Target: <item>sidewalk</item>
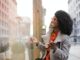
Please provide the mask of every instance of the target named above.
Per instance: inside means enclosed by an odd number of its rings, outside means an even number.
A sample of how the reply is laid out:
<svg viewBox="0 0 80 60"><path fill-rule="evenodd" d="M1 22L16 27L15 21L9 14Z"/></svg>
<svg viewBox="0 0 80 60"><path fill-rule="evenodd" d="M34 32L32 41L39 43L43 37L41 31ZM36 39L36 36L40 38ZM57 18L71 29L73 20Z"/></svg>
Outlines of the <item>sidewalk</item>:
<svg viewBox="0 0 80 60"><path fill-rule="evenodd" d="M80 45L78 44L76 45L72 45L70 50L69 59L67 60L80 60Z"/></svg>

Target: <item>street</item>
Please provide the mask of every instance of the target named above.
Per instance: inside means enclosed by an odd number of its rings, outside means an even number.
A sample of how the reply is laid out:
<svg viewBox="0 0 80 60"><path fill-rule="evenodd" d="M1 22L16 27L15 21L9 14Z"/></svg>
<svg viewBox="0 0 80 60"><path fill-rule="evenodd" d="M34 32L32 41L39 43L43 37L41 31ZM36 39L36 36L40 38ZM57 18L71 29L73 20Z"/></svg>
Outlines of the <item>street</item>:
<svg viewBox="0 0 80 60"><path fill-rule="evenodd" d="M72 45L70 50L69 59L67 60L80 60L80 45L78 44L74 45Z"/></svg>

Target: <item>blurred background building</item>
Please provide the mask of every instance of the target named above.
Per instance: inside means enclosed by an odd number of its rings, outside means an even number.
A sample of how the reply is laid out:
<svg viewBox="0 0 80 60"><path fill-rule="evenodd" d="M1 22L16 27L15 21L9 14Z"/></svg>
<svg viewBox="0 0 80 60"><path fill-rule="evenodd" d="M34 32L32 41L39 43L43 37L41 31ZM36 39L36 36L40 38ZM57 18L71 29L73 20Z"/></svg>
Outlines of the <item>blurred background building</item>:
<svg viewBox="0 0 80 60"><path fill-rule="evenodd" d="M27 36L30 36L30 28L31 22L30 18L26 17L22 17L18 16L20 17L16 17L17 23L18 21L17 26L17 38L20 38L17 40L22 40L23 39Z"/></svg>
<svg viewBox="0 0 80 60"><path fill-rule="evenodd" d="M15 33L12 33L17 29L14 28L16 24L16 20L15 19L17 11L16 7L17 9L17 5L16 0L0 0L0 41L1 41L5 40L4 45L5 43L5 42L9 42L15 39L14 36L16 36ZM9 51L5 51L7 52L3 52L2 56L3 54L3 57L1 57L7 59L8 56L10 59ZM0 57L0 59L1 59L1 58ZM3 60L4 59L2 59L2 60Z"/></svg>
<svg viewBox="0 0 80 60"><path fill-rule="evenodd" d="M31 26L30 22L31 22L29 18L27 17L22 17L18 16L17 18L16 16L17 23L16 27L17 27L16 33L17 31L17 35L16 38L17 36L16 41L13 45L12 47L12 51L13 55L12 53L12 59L15 60L16 57L16 60L25 60L26 58L29 59L29 52L30 52L26 46L25 44L26 44L27 39L26 38L30 36L30 24Z"/></svg>
<svg viewBox="0 0 80 60"><path fill-rule="evenodd" d="M80 43L80 0L68 0L68 10L70 14L73 21L73 34L72 32L73 41L76 42Z"/></svg>

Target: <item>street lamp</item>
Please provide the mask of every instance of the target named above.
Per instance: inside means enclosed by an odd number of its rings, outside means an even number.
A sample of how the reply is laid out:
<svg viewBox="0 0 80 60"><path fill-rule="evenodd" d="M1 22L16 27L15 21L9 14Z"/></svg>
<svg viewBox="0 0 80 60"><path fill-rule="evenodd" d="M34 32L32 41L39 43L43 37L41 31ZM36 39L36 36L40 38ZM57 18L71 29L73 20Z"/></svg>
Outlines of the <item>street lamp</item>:
<svg viewBox="0 0 80 60"><path fill-rule="evenodd" d="M42 35L45 35L46 33L46 26L44 24L42 27Z"/></svg>

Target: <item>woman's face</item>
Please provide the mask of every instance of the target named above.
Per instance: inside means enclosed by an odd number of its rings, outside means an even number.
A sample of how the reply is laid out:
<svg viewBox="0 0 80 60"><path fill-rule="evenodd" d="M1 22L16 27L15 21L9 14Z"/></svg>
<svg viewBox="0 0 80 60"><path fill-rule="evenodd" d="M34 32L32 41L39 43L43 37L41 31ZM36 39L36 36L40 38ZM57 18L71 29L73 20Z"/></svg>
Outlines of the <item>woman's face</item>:
<svg viewBox="0 0 80 60"><path fill-rule="evenodd" d="M58 23L57 18L55 15L54 18L53 16L50 24L50 27L57 28L58 27Z"/></svg>

